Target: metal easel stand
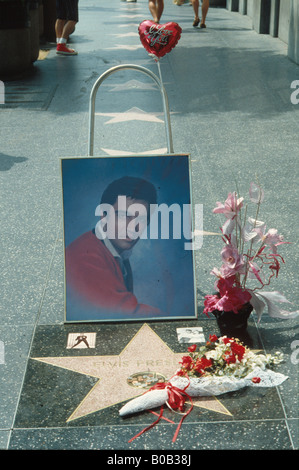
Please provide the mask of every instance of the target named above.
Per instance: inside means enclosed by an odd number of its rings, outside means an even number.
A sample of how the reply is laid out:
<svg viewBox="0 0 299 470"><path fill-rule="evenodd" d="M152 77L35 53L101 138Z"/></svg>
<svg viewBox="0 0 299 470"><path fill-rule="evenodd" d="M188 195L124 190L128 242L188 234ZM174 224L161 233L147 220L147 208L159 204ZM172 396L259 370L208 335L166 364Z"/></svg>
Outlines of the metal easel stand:
<svg viewBox="0 0 299 470"><path fill-rule="evenodd" d="M96 96L98 89L105 79L114 73L120 70L126 70L131 69L145 74L152 78L157 85L161 92L164 112L164 119L166 136L168 153L173 153L173 146L169 111L168 98L165 89L161 80L153 73L149 70L141 66L127 64L116 66L111 68L105 72L98 78L93 86L90 96L89 109L89 129L88 152L88 156L93 156L94 146L94 134L95 112L95 102Z"/></svg>

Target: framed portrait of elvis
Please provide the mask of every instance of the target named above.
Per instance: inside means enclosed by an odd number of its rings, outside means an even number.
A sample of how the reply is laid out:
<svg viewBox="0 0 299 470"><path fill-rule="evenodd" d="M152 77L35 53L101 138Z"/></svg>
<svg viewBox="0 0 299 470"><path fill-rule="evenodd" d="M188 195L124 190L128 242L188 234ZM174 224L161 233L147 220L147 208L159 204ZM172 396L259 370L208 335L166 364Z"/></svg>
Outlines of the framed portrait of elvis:
<svg viewBox="0 0 299 470"><path fill-rule="evenodd" d="M192 247L192 206L189 155L161 155L163 156L73 157L61 158L64 235L65 283L65 322L101 322L173 319L193 319L197 317L194 263L194 251Z"/></svg>

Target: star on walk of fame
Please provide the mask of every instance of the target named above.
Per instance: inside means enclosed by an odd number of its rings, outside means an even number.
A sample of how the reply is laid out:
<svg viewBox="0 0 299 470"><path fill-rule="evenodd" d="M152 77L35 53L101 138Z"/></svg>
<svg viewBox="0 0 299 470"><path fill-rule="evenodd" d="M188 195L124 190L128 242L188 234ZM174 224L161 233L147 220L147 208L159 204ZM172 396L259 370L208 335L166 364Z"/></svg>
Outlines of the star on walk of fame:
<svg viewBox="0 0 299 470"><path fill-rule="evenodd" d="M136 388L129 384L128 378L134 374L149 371L154 372L169 380L174 374L179 365L183 353L174 353L167 345L148 325L144 324L119 355L90 356L54 357L35 357L34 360L99 379L67 420L72 421L103 409L126 401L142 394L147 390L143 388ZM220 413L230 415L229 411L214 397L200 397L193 400L194 405Z"/></svg>

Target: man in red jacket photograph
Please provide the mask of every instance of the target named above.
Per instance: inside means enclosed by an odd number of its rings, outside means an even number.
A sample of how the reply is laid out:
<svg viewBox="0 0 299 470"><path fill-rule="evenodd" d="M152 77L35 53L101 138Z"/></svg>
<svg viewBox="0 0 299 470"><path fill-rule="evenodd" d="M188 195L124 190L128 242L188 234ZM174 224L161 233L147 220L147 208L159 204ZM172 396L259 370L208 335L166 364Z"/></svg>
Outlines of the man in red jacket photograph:
<svg viewBox="0 0 299 470"><path fill-rule="evenodd" d="M197 314L193 251L184 243L190 238L186 227L191 229L191 193L188 155L165 155L161 156L134 156L78 158L63 158L61 162L63 199L65 271L65 322L101 322L196 318Z"/></svg>
<svg viewBox="0 0 299 470"><path fill-rule="evenodd" d="M65 250L66 276L67 290L80 301L87 304L97 315L123 315L123 318L158 317L167 315L157 307L139 303L133 292L133 278L129 258L133 248L139 240L141 235L150 221L150 208L156 204L156 191L154 186L144 179L126 176L111 183L103 193L98 213L102 217L94 230L86 232L73 241ZM138 217L134 209L138 209Z"/></svg>

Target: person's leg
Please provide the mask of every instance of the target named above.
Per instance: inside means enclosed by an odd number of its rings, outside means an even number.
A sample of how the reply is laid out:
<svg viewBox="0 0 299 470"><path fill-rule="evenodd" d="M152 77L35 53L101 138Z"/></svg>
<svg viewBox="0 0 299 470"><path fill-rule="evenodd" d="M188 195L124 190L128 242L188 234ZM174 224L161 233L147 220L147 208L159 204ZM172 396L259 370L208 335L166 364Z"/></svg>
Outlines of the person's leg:
<svg viewBox="0 0 299 470"><path fill-rule="evenodd" d="M149 3L148 4L150 12L155 22L156 20L156 5L155 0L149 0Z"/></svg>
<svg viewBox="0 0 299 470"><path fill-rule="evenodd" d="M157 0L157 22L159 23L160 20L164 9L164 0Z"/></svg>
<svg viewBox="0 0 299 470"><path fill-rule="evenodd" d="M59 39L62 37L63 29L65 25L66 21L66 20L57 18L59 19L56 20L55 26L56 38Z"/></svg>
<svg viewBox="0 0 299 470"><path fill-rule="evenodd" d="M164 1L162 0L149 0L149 9L153 18L154 22L159 23L161 17L163 12L164 6Z"/></svg>
<svg viewBox="0 0 299 470"><path fill-rule="evenodd" d="M77 51L68 47L67 48L67 43L69 36L74 30L77 22L72 20L70 20L65 22L61 33L61 25L58 23L56 34L60 33L60 36L57 36L57 51L55 51L59 54L66 55L77 55Z"/></svg>
<svg viewBox="0 0 299 470"><path fill-rule="evenodd" d="M192 4L194 12L194 21L193 26L197 26L199 23L199 18L198 14L199 8L199 0L192 0Z"/></svg>
<svg viewBox="0 0 299 470"><path fill-rule="evenodd" d="M209 0L202 0L202 12L201 27L205 27L205 22L209 7Z"/></svg>
<svg viewBox="0 0 299 470"><path fill-rule="evenodd" d="M67 20L63 19L57 19L55 27L56 27L57 47L57 53L65 55L75 55L78 53L73 49L68 48L66 44L70 35L74 32L75 26L78 21L78 0L66 0L64 5L65 11L63 18L68 18Z"/></svg>
<svg viewBox="0 0 299 470"><path fill-rule="evenodd" d="M72 34L75 29L75 26L77 22L72 20L70 20L66 22L63 28L62 34L61 38L66 39L66 41L67 41L70 35L71 34Z"/></svg>

